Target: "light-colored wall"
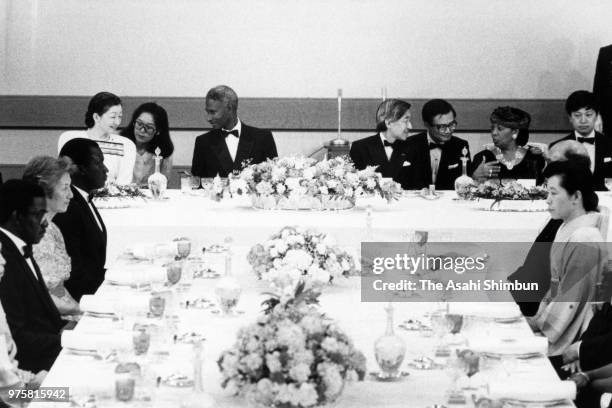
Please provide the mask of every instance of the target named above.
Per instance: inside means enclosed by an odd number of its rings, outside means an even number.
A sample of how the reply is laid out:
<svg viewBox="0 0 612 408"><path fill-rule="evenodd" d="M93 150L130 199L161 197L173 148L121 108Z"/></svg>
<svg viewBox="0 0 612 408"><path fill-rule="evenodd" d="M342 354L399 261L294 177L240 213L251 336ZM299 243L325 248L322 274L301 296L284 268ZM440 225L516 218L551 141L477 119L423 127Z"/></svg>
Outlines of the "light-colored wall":
<svg viewBox="0 0 612 408"><path fill-rule="evenodd" d="M208 88L219 83L231 84L242 97L334 97L337 88L343 88L345 97L378 97L385 86L389 97L424 98L565 98L571 90L591 87L598 48L612 42L609 18L612 14L612 2L608 0L307 0L60 0L0 0L0 71L0 94L91 95L103 89L125 96L202 96Z"/></svg>
<svg viewBox="0 0 612 408"><path fill-rule="evenodd" d="M40 154L57 155L57 141L60 131L14 130L6 130L0 129L0 144L2 148L0 154L0 164L24 164L32 157ZM291 155L308 155L336 136L334 132L274 132L275 139L280 156ZM195 137L201 132L176 131L172 133L172 138L175 144L175 152L174 163L178 165L187 166L191 165ZM480 151L485 143L492 143L489 133L459 133L458 136L468 140L472 154ZM559 138L564 134L536 134L531 136L530 141L549 143ZM358 138L370 135L373 132L365 133L343 133L343 137L352 141Z"/></svg>

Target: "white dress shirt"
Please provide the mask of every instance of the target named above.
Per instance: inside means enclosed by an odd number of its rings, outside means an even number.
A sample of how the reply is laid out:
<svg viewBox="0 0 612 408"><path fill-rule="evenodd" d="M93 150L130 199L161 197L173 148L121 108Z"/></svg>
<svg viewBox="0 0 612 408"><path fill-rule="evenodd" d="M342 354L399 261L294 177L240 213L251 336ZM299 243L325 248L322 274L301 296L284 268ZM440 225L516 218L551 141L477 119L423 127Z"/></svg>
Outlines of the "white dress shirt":
<svg viewBox="0 0 612 408"><path fill-rule="evenodd" d="M0 231L6 234L10 240L14 243L17 248L22 256L24 256L24 252L23 248L27 245L23 240L4 228L0 227ZM31 258L26 258L26 262L28 265L36 280L38 280L38 278L34 267Z"/></svg>
<svg viewBox="0 0 612 408"><path fill-rule="evenodd" d="M237 137L232 134L225 136L225 142L229 151L232 161L235 161L238 147L239 137ZM238 118L236 125L231 129L221 129L224 131L228 131L237 130L240 137L241 133L241 122Z"/></svg>
<svg viewBox="0 0 612 408"><path fill-rule="evenodd" d="M76 186L74 186L76 190L80 193L87 203L90 210L97 224L101 231L103 231L102 225L99 219L94 210L92 205L89 201L89 193L88 193Z"/></svg>
<svg viewBox="0 0 612 408"><path fill-rule="evenodd" d="M381 143L383 143L383 145L387 158L388 161L390 161L393 152L393 148L390 146L385 146L384 143L386 140L389 144L390 142L384 136L382 132L379 134L381 138Z"/></svg>
<svg viewBox="0 0 612 408"><path fill-rule="evenodd" d="M581 143L582 145L587 151L591 161L591 165L590 168L591 172L594 172L595 162L595 144L587 143ZM589 135L585 136L581 135L576 131L574 131L576 141L578 137L582 138L582 137L592 139L596 138L595 137L595 131L593 130Z"/></svg>
<svg viewBox="0 0 612 408"><path fill-rule="evenodd" d="M427 147L428 147L430 154L430 161L431 165L432 177L431 184L435 184L436 182L442 152L440 148L429 149L429 143L439 143L434 141L428 133L427 135L428 143Z"/></svg>

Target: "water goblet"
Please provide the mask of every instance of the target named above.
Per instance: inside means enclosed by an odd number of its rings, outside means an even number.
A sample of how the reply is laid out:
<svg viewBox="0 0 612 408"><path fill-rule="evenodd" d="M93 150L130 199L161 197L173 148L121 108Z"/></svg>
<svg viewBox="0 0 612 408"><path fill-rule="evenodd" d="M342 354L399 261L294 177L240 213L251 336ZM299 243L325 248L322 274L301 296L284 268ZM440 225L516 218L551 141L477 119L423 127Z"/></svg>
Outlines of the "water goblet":
<svg viewBox="0 0 612 408"><path fill-rule="evenodd" d="M132 340L133 342L134 354L138 356L141 355L146 354L148 350L150 345L151 335L147 330L145 326L139 326L134 329Z"/></svg>
<svg viewBox="0 0 612 408"><path fill-rule="evenodd" d="M158 292L152 292L149 302L149 310L152 316L159 317L163 316L165 309L165 305L166 301L162 294Z"/></svg>
<svg viewBox="0 0 612 408"><path fill-rule="evenodd" d="M176 284L180 281L182 273L183 265L183 261L173 261L163 265L166 269L167 277L167 281L171 287Z"/></svg>
<svg viewBox="0 0 612 408"><path fill-rule="evenodd" d="M192 190L195 189L199 189L200 187L201 181L200 177L196 176L191 176L190 179L190 185Z"/></svg>
<svg viewBox="0 0 612 408"><path fill-rule="evenodd" d="M118 401L126 402L130 401L134 398L135 386L135 380L130 373L120 373L116 375L115 382L115 396Z"/></svg>
<svg viewBox="0 0 612 408"><path fill-rule="evenodd" d="M180 181L181 191L181 192L186 193L190 192L192 188L191 187L191 176L184 174L186 175L181 175Z"/></svg>
<svg viewBox="0 0 612 408"><path fill-rule="evenodd" d="M181 238L176 241L177 243L177 252L179 257L183 259L187 258L189 255L191 251L191 242L192 241L187 238Z"/></svg>
<svg viewBox="0 0 612 408"><path fill-rule="evenodd" d="M612 178L605 178L604 180L606 188L609 190L607 191L612 191Z"/></svg>

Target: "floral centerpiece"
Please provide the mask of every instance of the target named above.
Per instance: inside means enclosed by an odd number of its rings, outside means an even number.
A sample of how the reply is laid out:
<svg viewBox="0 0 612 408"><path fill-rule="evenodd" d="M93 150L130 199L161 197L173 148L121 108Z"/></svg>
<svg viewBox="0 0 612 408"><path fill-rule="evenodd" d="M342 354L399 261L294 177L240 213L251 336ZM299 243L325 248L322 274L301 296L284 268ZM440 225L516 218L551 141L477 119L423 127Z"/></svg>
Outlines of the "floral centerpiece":
<svg viewBox="0 0 612 408"><path fill-rule="evenodd" d="M490 203L489 210L526 211L540 211L546 209L545 200L548 194L546 188L539 186L527 187L515 181L509 181L502 183L495 181L487 181L479 184L474 183L466 186L462 191L457 191L458 195L464 198L483 201L485 205Z"/></svg>
<svg viewBox="0 0 612 408"><path fill-rule="evenodd" d="M378 194L389 201L399 198L401 194L401 187L393 181L385 180L371 167L357 171L349 158L339 157L322 161L301 157L285 157L272 159L265 162L248 166L240 173L239 182L234 183L234 187L229 186L232 192L245 191L252 196L254 207L269 209L342 209L353 208L356 197Z"/></svg>
<svg viewBox="0 0 612 408"><path fill-rule="evenodd" d="M334 401L341 394L346 380L356 378L362 380L365 374L365 358L362 353L355 349L349 337L315 307L318 294L308 290L302 285L297 288L294 296L287 303L274 298L267 301L267 311L255 323L240 330L235 345L221 354L218 363L222 376L222 386L247 399L251 404L264 407L300 408L311 407Z"/></svg>
<svg viewBox="0 0 612 408"><path fill-rule="evenodd" d="M121 208L128 207L134 204L134 199L140 198L138 199L146 200L146 196L139 188L136 184L123 185L110 182L104 187L93 192L93 198L96 202L97 208L104 208L108 209L113 208Z"/></svg>
<svg viewBox="0 0 612 408"><path fill-rule="evenodd" d="M319 288L342 276L346 277L355 273L356 269L354 257L338 247L333 239L328 235L312 230L306 230L299 227L285 227L265 241L252 247L247 256L248 261L259 278L270 282L273 289L279 292L284 296L290 296L299 282L303 282L307 288Z"/></svg>
<svg viewBox="0 0 612 408"><path fill-rule="evenodd" d="M126 185L118 184L111 182L104 187L95 191L93 194L95 198L99 199L114 198L135 198L140 197L144 198L145 195L139 188L136 184L128 184Z"/></svg>

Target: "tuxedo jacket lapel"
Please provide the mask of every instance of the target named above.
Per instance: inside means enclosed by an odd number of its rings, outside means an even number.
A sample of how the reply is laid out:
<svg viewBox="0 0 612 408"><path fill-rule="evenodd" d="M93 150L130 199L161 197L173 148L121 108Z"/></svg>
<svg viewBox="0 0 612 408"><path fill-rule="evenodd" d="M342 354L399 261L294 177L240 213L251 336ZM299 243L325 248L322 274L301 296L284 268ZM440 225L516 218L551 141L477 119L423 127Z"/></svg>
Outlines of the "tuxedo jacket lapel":
<svg viewBox="0 0 612 408"><path fill-rule="evenodd" d="M54 319L61 320L59 313L50 296L45 284L44 280L40 281L34 276L34 273L28 264L26 260L14 243L4 233L0 232L2 236L2 245L8 255L13 259L18 259L21 269L21 273L25 274L27 280L32 286L34 291L41 300L49 313ZM38 277L42 279L42 276Z"/></svg>
<svg viewBox="0 0 612 408"><path fill-rule="evenodd" d="M428 146L427 132L421 134L422 135L418 141L418 145L417 150L419 152L423 152L422 165L422 170L424 175L424 179L427 185L431 184L432 180L431 159L429 145ZM439 169L438 171L438 177L439 175Z"/></svg>
<svg viewBox="0 0 612 408"><path fill-rule="evenodd" d="M597 132L596 131L595 140L595 156L594 173L598 173L603 170L604 163L604 159L608 153L608 144L605 136Z"/></svg>
<svg viewBox="0 0 612 408"><path fill-rule="evenodd" d="M372 157L373 163L379 163L382 165L389 163L384 147L378 135L375 139L371 139L368 144L368 149Z"/></svg>
<svg viewBox="0 0 612 408"><path fill-rule="evenodd" d="M251 155L255 142L253 137L248 130L247 126L243 125L242 129L242 133L239 138L238 149L237 147L236 158L232 167L233 169L238 170L242 169L242 162L246 159L253 156Z"/></svg>
<svg viewBox="0 0 612 408"><path fill-rule="evenodd" d="M213 151L216 155L222 169L229 174L232 172L233 164L229 151L225 142L225 138L220 130L215 130L214 139L211 145Z"/></svg>
<svg viewBox="0 0 612 408"><path fill-rule="evenodd" d="M103 242L106 242L106 231L105 226L99 214L96 209L97 215L102 226L102 231L98 226L95 216L90 209L89 205L82 195L72 186L71 187L73 193L73 197L72 199L79 203L79 206L84 214L86 214L91 223L95 228L91 228L92 232L95 231Z"/></svg>
<svg viewBox="0 0 612 408"><path fill-rule="evenodd" d="M97 208L94 203L92 203L92 207L102 227L102 231L103 235L104 246L106 246L107 240L107 231L105 225L101 216L97 209Z"/></svg>

